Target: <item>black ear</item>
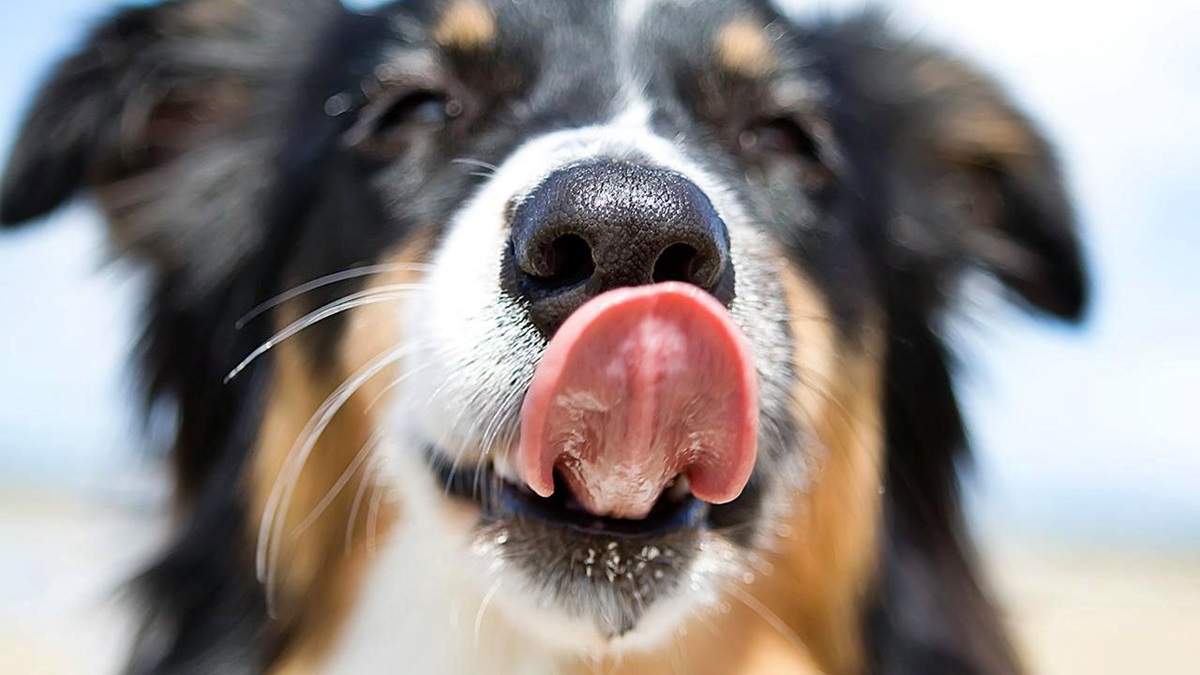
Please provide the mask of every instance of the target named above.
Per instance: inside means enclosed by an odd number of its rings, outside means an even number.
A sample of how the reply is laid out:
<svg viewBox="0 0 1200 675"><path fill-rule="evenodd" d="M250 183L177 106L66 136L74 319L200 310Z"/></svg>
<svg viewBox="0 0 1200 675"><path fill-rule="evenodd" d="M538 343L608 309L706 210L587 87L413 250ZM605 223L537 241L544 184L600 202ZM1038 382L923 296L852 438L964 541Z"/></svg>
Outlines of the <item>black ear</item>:
<svg viewBox="0 0 1200 675"><path fill-rule="evenodd" d="M952 58L930 51L916 50L908 77L912 94L911 141L921 145L912 150L933 155L928 194L937 201L943 217L936 225L956 232L960 253L967 261L993 274L1032 306L1065 319L1079 319L1087 303L1087 282L1075 217L1054 152L1030 120L1018 111L994 84L976 70Z"/></svg>
<svg viewBox="0 0 1200 675"><path fill-rule="evenodd" d="M125 113L125 103L136 84L128 80L136 70L136 56L151 43L155 30L155 10L140 8L122 11L95 31L81 50L60 64L29 110L5 169L0 196L0 223L9 226L44 215L59 206L90 181L119 172L123 161L122 150L137 142L131 137L130 116Z"/></svg>
<svg viewBox="0 0 1200 675"><path fill-rule="evenodd" d="M47 214L82 189L102 189L167 166L172 169L171 192L183 194L189 184L196 195L209 187L211 196L228 190L196 184L214 178L213 156L224 155L226 166L252 166L234 184L262 175L263 138L276 130L289 111L278 89L294 82L311 57L305 47L316 43L322 30L345 11L336 0L169 0L151 6L122 9L95 28L78 52L58 65L30 108L5 170L0 195L0 223L12 225ZM161 200L164 194L148 194L145 183L99 195L112 222L112 210ZM164 224L142 222L133 227L140 234ZM232 159L239 150L249 157ZM175 207L178 216L188 209ZM117 219L129 221L125 212Z"/></svg>
<svg viewBox="0 0 1200 675"><path fill-rule="evenodd" d="M90 34L81 49L56 68L31 107L5 170L0 193L0 223L12 226L48 213L82 190L92 194L104 214L115 250L148 262L161 272L180 273L190 288L205 288L254 251L265 235L264 214L277 170L284 125L293 117L302 78L325 31L348 13L336 0L168 0L155 5L121 10Z"/></svg>
<svg viewBox="0 0 1200 675"><path fill-rule="evenodd" d="M993 81L964 62L926 45L896 36L880 15L870 14L814 31L813 40L824 61L840 104L854 108L850 116L866 127L843 129L843 134L868 138L871 145L858 151L887 164L888 175L874 185L888 194L894 216L888 220L886 237L900 249L890 255L907 267L931 270L942 289L965 268L974 267L992 274L1030 307L1073 321L1081 317L1087 305L1087 277L1074 214L1055 155L1048 142Z"/></svg>

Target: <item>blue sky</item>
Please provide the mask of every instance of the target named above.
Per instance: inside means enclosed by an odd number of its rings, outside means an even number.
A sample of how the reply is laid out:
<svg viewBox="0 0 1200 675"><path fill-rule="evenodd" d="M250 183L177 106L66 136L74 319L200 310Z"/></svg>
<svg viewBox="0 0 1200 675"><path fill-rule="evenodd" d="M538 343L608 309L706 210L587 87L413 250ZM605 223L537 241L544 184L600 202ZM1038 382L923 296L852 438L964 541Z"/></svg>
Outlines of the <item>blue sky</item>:
<svg viewBox="0 0 1200 675"><path fill-rule="evenodd" d="M1069 330L1026 317L981 295L956 325L971 367L963 388L980 458L976 509L983 520L1064 536L1171 544L1200 541L1200 445L1195 422L1200 380L1200 275L1195 260L1200 248L1196 201L1200 190L1200 10L1189 0L1081 4L1056 0L1013 0L1003 3L967 3L960 0L912 0L897 12L898 25L986 63L1059 143L1079 205L1097 279L1095 310L1087 327ZM91 486L120 476L131 464L135 428L124 367L138 285L122 266L104 265L102 237L87 206L77 205L51 218L48 225L0 238L0 315L6 316L0 336L0 476L6 484ZM0 3L0 93L0 148L8 148L24 105L49 67L111 3L104 0L49 0L36 4ZM830 0L822 3L790 2L802 13L858 4Z"/></svg>

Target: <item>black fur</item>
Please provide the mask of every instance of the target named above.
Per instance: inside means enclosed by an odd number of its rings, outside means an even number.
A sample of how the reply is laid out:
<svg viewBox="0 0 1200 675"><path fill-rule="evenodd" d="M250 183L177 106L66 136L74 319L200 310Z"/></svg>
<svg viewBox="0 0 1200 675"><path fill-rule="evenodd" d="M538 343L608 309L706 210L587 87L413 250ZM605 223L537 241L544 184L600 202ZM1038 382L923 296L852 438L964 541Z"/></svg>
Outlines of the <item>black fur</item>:
<svg viewBox="0 0 1200 675"><path fill-rule="evenodd" d="M121 172L118 161L122 113L139 82L131 81L129 70L138 53L152 41L156 26L156 13L149 9L129 9L121 12L103 24L91 37L86 48L60 65L55 76L41 91L14 147L2 186L3 200L0 204L0 224L12 225L47 214L91 180L111 179Z"/></svg>
<svg viewBox="0 0 1200 675"><path fill-rule="evenodd" d="M874 670L881 673L1012 673L1020 669L978 578L975 556L962 519L958 475L967 459L966 432L952 383L953 360L942 338L942 322L954 303L958 275L966 265L990 263L963 246L944 245L926 250L895 246L901 239L891 232L899 212L932 229L932 238L951 238L960 225L927 210L937 202L927 196L915 202L900 197L933 181L906 157L900 140L923 134L920 127L939 114L935 107L965 105L960 97L977 97L968 103L1000 106L1024 125L1028 124L1000 100L991 84L971 78L940 101L912 97L921 87L912 80L917 67L939 61L958 68L948 55L890 37L881 15L869 15L817 29L808 38L821 58L817 64L839 97L834 116L860 193L874 197L859 208L860 237L874 259L871 269L884 300L888 325L885 407L887 430L885 526L880 579L867 620ZM1010 172L1002 157L978 156L986 176L1002 194L1003 210L997 222L1005 234L1039 261L1032 276L1014 276L1005 269L989 268L1035 308L1076 320L1086 304L1086 284L1072 214L1050 152L1039 137L1032 150L1040 160Z"/></svg>
<svg viewBox="0 0 1200 675"><path fill-rule="evenodd" d="M601 2L560 5L543 15L500 12L500 31L513 37L490 53L446 55L466 111L456 127L389 156L344 142L361 121L385 104L368 96L376 66L390 53L427 47L422 29L433 13L426 3L401 3L369 16L353 14L321 0L285 21L290 53L265 58L218 58L219 47L248 42L238 27L188 23L186 13L206 0L175 0L159 7L123 10L96 30L79 54L63 63L36 100L6 169L0 197L0 222L10 226L48 213L85 187L107 192L127 179L158 173L220 134L268 137L263 186L246 189L238 221L200 223L200 241L238 243L209 261L204 247L177 243L196 234L187 213L167 214L148 242L126 242L152 269L142 366L149 404L168 400L179 412L173 455L183 525L161 560L139 578L147 619L129 671L136 673L262 672L287 646L291 627L269 619L249 551L243 469L256 438L270 360L264 359L226 385L228 370L267 336L271 322L263 317L238 330L237 321L252 306L297 283L371 260L420 225L443 223L480 178L444 160L463 155L498 164L520 141L540 132L595 122L611 114L618 85L612 78ZM958 474L967 458L964 424L952 386L954 363L941 331L965 270L991 272L1026 306L1067 319L1079 319L1087 303L1086 279L1071 210L1049 147L989 81L941 52L893 38L876 14L794 28L762 3L751 2L750 9L777 22L787 76L818 81L826 95L809 109L784 111L806 135L804 163L784 166L765 161L747 169L727 131L731 118L779 115L756 84L714 75L700 38L743 3L718 3L659 18L652 55L656 132L675 138L759 205L761 218L827 296L843 333L851 339L872 299L883 309L887 328L885 530L879 576L864 617L871 673L1009 673L1021 670L977 575L959 504ZM1027 133L1021 153L949 137L953 117L966 102ZM216 82L250 90L250 111L234 103L212 124L194 110L196 89L209 92ZM206 130L175 145L151 133L154 119L177 117L182 106L185 120ZM916 74L930 64L947 70L951 86L929 91ZM333 320L309 344L319 358L337 342L339 324ZM314 306L346 293L348 282L309 297ZM344 114L328 114L327 101L342 94L351 105ZM270 2L261 11L267 24L289 11ZM831 137L806 125L813 116L828 122ZM738 504L739 523L759 505Z"/></svg>

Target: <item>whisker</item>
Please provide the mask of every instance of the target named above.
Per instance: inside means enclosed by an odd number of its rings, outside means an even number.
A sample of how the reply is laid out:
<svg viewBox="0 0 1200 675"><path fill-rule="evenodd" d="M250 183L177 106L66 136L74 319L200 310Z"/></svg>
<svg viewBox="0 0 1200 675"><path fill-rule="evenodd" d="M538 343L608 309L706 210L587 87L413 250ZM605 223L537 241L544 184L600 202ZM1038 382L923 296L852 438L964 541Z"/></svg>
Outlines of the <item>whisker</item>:
<svg viewBox="0 0 1200 675"><path fill-rule="evenodd" d="M766 577L775 575L775 565L770 562L757 553L751 552L743 559L752 567L757 574Z"/></svg>
<svg viewBox="0 0 1200 675"><path fill-rule="evenodd" d="M348 518L347 526L345 534L344 549L347 554L352 551L354 528L361 505L366 495L367 489L373 482L373 473L372 468L373 464L368 464L360 479Z"/></svg>
<svg viewBox="0 0 1200 675"><path fill-rule="evenodd" d="M461 158L452 159L450 163L455 164L459 164L478 167L486 169L492 172L498 171L500 169L497 165L484 161L473 158L468 158L465 157Z"/></svg>
<svg viewBox="0 0 1200 675"><path fill-rule="evenodd" d="M386 493L385 485L385 481L376 479L374 486L367 516L366 526L367 550L373 555L377 553L377 535L379 515L382 501Z"/></svg>
<svg viewBox="0 0 1200 675"><path fill-rule="evenodd" d="M613 656L611 673L618 673L621 669L622 665L624 661L625 653L624 651L617 651Z"/></svg>
<svg viewBox="0 0 1200 675"><path fill-rule="evenodd" d="M459 439L458 447L453 454L449 475L453 475L458 471L460 462L466 454L469 444L469 440L465 435ZM460 406L452 421L447 435L448 439L456 436L463 419L469 408L474 408L473 405L468 404ZM449 493L450 485L448 481L445 487L446 494ZM447 382L452 379L448 377Z"/></svg>
<svg viewBox="0 0 1200 675"><path fill-rule="evenodd" d="M504 398L485 427L482 437L480 452L480 459L475 468L472 483L474 493L478 494L479 481L487 461L492 456L501 433L506 431L504 427L508 420L508 414L519 389L512 389Z"/></svg>
<svg viewBox="0 0 1200 675"><path fill-rule="evenodd" d="M740 522L722 526L708 528L708 531L713 533L731 537L744 532L753 530L757 525L752 522Z"/></svg>
<svg viewBox="0 0 1200 675"><path fill-rule="evenodd" d="M294 530L291 536L297 538L313 524L328 508L361 466L370 458L382 439L382 430L376 430L363 446L338 479L323 498Z"/></svg>
<svg viewBox="0 0 1200 675"><path fill-rule="evenodd" d="M408 370L401 376L388 383L378 394L376 394L364 409L364 412L369 413L388 393L408 379L410 376L415 375L427 369L431 365L428 363L424 363Z"/></svg>
<svg viewBox="0 0 1200 675"><path fill-rule="evenodd" d="M422 284L391 284L358 292L323 306L296 320L267 340L246 357L226 375L224 382L227 384L256 360L279 344L307 328L333 316L361 306L404 299L408 293L423 288Z"/></svg>
<svg viewBox="0 0 1200 675"><path fill-rule="evenodd" d="M753 611L784 638L797 653L807 656L807 651L801 638L778 615L763 604L748 591L740 587L736 583L728 584L727 589L733 597L741 602Z"/></svg>
<svg viewBox="0 0 1200 675"><path fill-rule="evenodd" d="M797 383L807 391L821 398L830 409L839 414L843 422L852 430L857 442L864 444L865 440L862 436L862 431L855 422L859 420L848 407L842 397L835 394L832 390L835 384L831 378L815 370L793 361L792 365L797 376ZM793 397L797 410L803 414L807 422L814 427L818 421L812 411L806 409L799 400Z"/></svg>
<svg viewBox="0 0 1200 675"><path fill-rule="evenodd" d="M481 602L474 621L473 632L474 630L474 645L476 650L479 651L481 640L481 633L482 625L486 612L489 607L501 584L501 580L497 579L490 587Z"/></svg>
<svg viewBox="0 0 1200 675"><path fill-rule="evenodd" d="M311 417L287 455L266 502L260 527L256 559L256 568L260 581L264 582L266 588L268 611L273 611L274 591L274 582L285 517L299 476L318 440L334 416L358 389L393 363L404 357L409 350L402 348L386 352L374 358L331 393Z"/></svg>
<svg viewBox="0 0 1200 675"><path fill-rule="evenodd" d="M459 463L467 448L467 439L461 439L456 453L451 454L451 448L447 445L457 434L468 410L474 407L470 403L458 406L448 429L442 432L439 439L434 439L437 445L447 456L451 456L450 465L450 475L455 472ZM467 362L452 363L448 365L449 372L445 373L440 382L425 399L423 403L417 404L423 415L428 410L430 405L452 385L457 374L461 371L472 366L473 362ZM436 361L432 358L422 364L422 367L431 365ZM431 345L423 344L422 349ZM448 482L444 489L449 490Z"/></svg>
<svg viewBox="0 0 1200 675"><path fill-rule="evenodd" d="M236 329L240 330L251 321L265 312L291 300L322 287L353 279L391 271L427 271L433 267L429 264L392 262L367 265L348 269L317 278L294 287L252 308L235 323Z"/></svg>
<svg viewBox="0 0 1200 675"><path fill-rule="evenodd" d="M688 673L688 665L685 657L682 633L678 630L672 631L673 652L671 660L673 674L677 675L681 672L685 675Z"/></svg>

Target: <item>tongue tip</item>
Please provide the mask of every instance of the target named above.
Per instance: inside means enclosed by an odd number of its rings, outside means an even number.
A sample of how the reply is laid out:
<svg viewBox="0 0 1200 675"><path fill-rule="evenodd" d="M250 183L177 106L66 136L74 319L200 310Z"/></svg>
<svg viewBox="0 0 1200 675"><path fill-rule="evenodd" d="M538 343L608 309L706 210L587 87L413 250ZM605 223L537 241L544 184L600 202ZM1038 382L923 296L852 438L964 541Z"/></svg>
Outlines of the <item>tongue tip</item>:
<svg viewBox="0 0 1200 675"><path fill-rule="evenodd" d="M707 467L697 466L688 471L688 479L692 494L701 501L711 504L725 504L733 501L741 496L749 482L756 459L757 449L757 424L755 420L747 425L747 435L739 445L739 450L729 455L738 459L732 466L716 467Z"/></svg>
<svg viewBox="0 0 1200 675"><path fill-rule="evenodd" d="M522 438L519 446L517 472L519 478L529 489L542 498L547 498L553 495L555 491L552 468L546 463L541 461L542 452L536 446L536 442L531 443L529 439Z"/></svg>

